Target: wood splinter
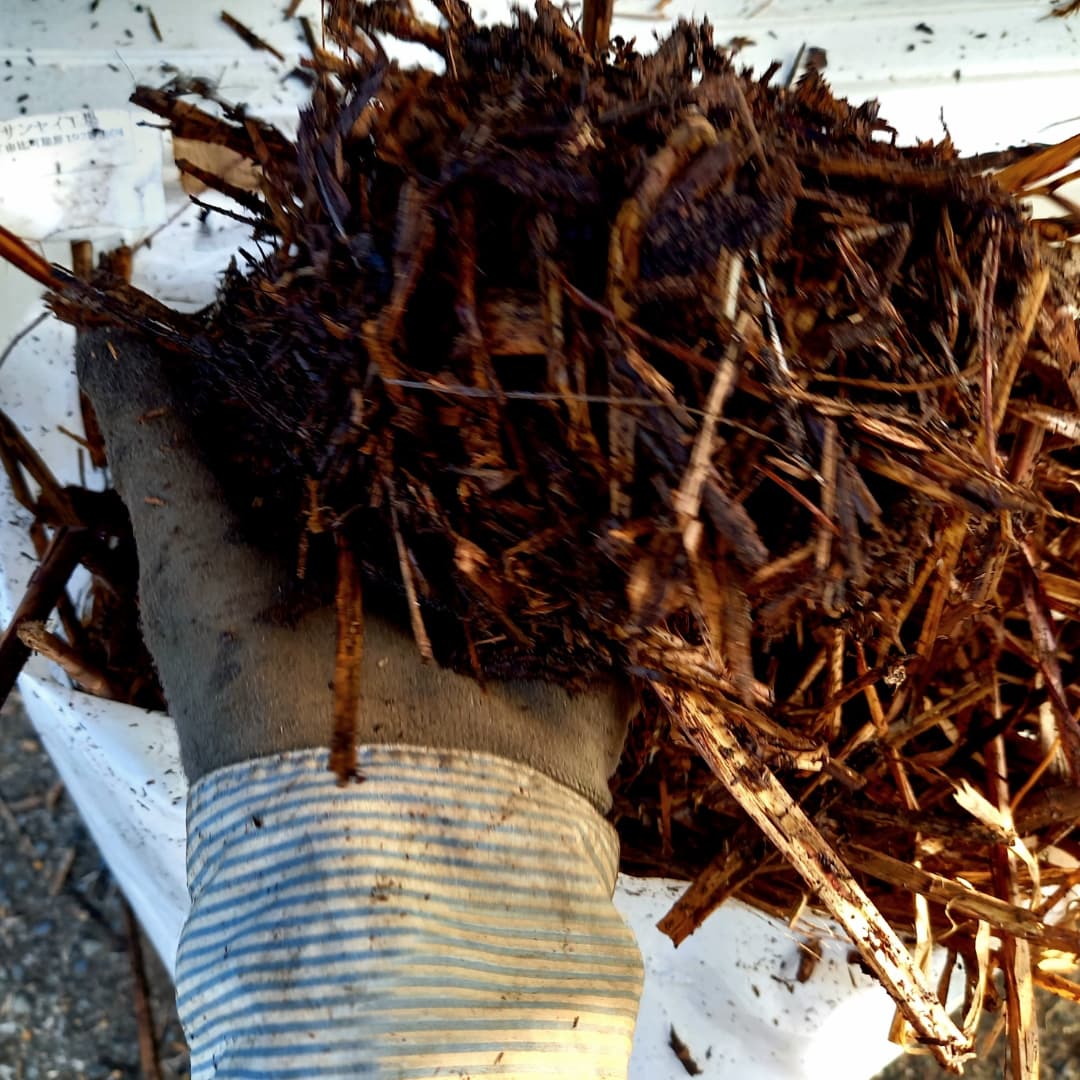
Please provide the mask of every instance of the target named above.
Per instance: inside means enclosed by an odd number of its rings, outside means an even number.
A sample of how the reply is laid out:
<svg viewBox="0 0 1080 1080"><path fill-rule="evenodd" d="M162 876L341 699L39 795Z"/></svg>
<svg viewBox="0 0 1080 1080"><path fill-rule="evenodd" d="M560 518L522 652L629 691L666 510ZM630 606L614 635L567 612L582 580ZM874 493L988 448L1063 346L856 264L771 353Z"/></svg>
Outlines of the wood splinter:
<svg viewBox="0 0 1080 1080"><path fill-rule="evenodd" d="M56 533L31 577L26 590L8 626L0 637L0 703L5 701L31 652L30 648L19 635L19 627L28 622L41 621L47 618L63 594L68 581L86 549L89 537L85 530L61 528Z"/></svg>
<svg viewBox="0 0 1080 1080"><path fill-rule="evenodd" d="M657 686L656 691L681 731L696 747L739 804L791 863L856 945L864 962L892 995L919 1038L947 1070L959 1073L974 1051L915 967L905 947L837 855L764 763L749 753L735 734L731 719L721 716L699 695L679 694L667 687Z"/></svg>
<svg viewBox="0 0 1080 1080"><path fill-rule="evenodd" d="M26 621L18 624L16 633L26 647L57 664L77 686L86 692L110 700L119 700L120 696L107 676L96 667L88 662L70 645L61 638L48 631L44 623L39 621Z"/></svg>
<svg viewBox="0 0 1080 1080"><path fill-rule="evenodd" d="M360 686L364 636L364 624L361 577L353 555L340 531L336 536L338 574L335 601L337 643L333 684L333 725L329 765L341 784L360 779L357 767L356 729L360 703Z"/></svg>

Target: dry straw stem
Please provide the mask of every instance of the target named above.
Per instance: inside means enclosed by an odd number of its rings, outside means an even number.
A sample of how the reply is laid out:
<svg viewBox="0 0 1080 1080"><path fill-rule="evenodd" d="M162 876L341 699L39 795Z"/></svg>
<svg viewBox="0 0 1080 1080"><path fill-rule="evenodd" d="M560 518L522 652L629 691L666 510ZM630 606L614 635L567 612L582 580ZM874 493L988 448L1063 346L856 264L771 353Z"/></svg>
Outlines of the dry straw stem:
<svg viewBox="0 0 1080 1080"><path fill-rule="evenodd" d="M1050 924L1027 908L1018 906L941 875L921 870L911 865L861 845L840 843L841 856L853 867L881 880L925 896L954 915L958 914L985 921L992 927L1045 949L1057 949L1072 955L1080 955L1080 934L1073 930Z"/></svg>
<svg viewBox="0 0 1080 1080"><path fill-rule="evenodd" d="M746 885L756 874L776 868L776 855L753 864L749 854L736 843L734 856L725 853L716 857L699 875L658 923L658 928L677 946L694 932L716 908Z"/></svg>
<svg viewBox="0 0 1080 1080"><path fill-rule="evenodd" d="M32 575L25 594L16 609L11 621L0 637L0 701L5 700L30 653L30 648L19 635L19 629L24 623L42 620L48 617L62 595L73 571L86 549L88 538L85 530L62 528L56 532L38 566Z"/></svg>
<svg viewBox="0 0 1080 1080"><path fill-rule="evenodd" d="M333 690L334 711L330 755L330 769L344 782L357 776L357 756L355 738L361 688L360 683L364 638L364 625L361 580L352 553L339 535L336 540L338 558L337 590L335 600L336 622L336 650Z"/></svg>
<svg viewBox="0 0 1080 1080"><path fill-rule="evenodd" d="M1038 1080L1040 1052L1033 977L1032 947L1028 941L1005 931L1001 944L1002 969L1005 983L1006 1023L1010 1049L1009 1062L1012 1080ZM1012 830L1012 818L1005 745L1003 738L999 736L988 744L985 751L989 790L1005 828ZM1022 896L1012 845L998 844L993 851L993 873L996 890L1015 904L1020 904ZM995 707L1000 713L1000 703L995 694ZM1038 881L1037 876L1032 885L1037 893Z"/></svg>
<svg viewBox="0 0 1080 1080"><path fill-rule="evenodd" d="M1080 1005L1080 983L1066 977L1058 973L1036 969L1033 975L1034 982L1041 988Z"/></svg>
<svg viewBox="0 0 1080 1080"><path fill-rule="evenodd" d="M220 17L222 22L231 29L252 49L258 51L265 51L270 53L281 62L285 61L283 54L275 47L266 41L228 12L223 11Z"/></svg>
<svg viewBox="0 0 1080 1080"><path fill-rule="evenodd" d="M57 664L75 684L88 693L110 700L116 700L118 696L107 675L85 660L78 652L62 639L48 631L41 621L24 621L17 625L16 633L25 646Z"/></svg>
<svg viewBox="0 0 1080 1080"><path fill-rule="evenodd" d="M851 875L846 866L764 764L744 747L732 718L720 715L700 698L658 687L656 691L684 735L690 739L739 804L798 872L859 949L862 959L891 993L920 1040L931 1048L942 1066L957 1073L973 1051L913 962L910 954Z"/></svg>

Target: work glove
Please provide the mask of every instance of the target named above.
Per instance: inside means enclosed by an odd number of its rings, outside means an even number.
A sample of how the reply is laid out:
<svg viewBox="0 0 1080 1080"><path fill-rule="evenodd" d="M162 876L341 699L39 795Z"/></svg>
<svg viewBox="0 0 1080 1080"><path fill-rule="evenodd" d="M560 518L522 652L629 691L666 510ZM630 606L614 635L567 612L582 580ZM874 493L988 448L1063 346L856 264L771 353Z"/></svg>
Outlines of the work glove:
<svg viewBox="0 0 1080 1080"><path fill-rule="evenodd" d="M293 570L246 541L194 439L184 403L169 380L169 359L133 336L106 329L79 334L77 374L97 413L115 486L129 509L139 554L141 623L173 716L189 783L188 872L192 906L176 962L178 999L196 1077L364 1075L395 1078L434 1075L625 1076L641 981L638 949L610 902L618 863L617 837L601 815L611 806L607 780L618 764L631 702L615 685L579 695L540 681L479 683L422 660L410 636L382 618L366 615L357 736L359 782L340 787L328 769L336 616L325 606L286 622L276 615Z"/></svg>

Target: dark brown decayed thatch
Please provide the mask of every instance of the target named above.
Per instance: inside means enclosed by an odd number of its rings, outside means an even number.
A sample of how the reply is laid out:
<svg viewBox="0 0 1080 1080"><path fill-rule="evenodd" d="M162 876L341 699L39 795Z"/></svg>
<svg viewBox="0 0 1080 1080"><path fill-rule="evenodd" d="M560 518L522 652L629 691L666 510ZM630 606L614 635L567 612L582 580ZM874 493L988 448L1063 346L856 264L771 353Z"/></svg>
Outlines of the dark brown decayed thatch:
<svg viewBox="0 0 1080 1080"><path fill-rule="evenodd" d="M1080 879L1072 823L1080 813L1077 708L1080 374L1070 254L1046 243L1070 235L1073 214L1034 226L1014 195L1038 189L1077 152L1071 144L1020 157L994 177L959 159L948 142L900 148L874 106L837 101L815 71L788 90L747 71L701 27L680 23L650 56L619 40L602 59L546 0L508 27L480 28L457 0L442 2L443 26L422 24L395 4L330 3L324 29L339 51L316 50L314 95L294 141L219 100L216 116L186 98L215 96L203 82L134 94L182 137L225 145L262 167L258 194L219 185L251 220L255 239L211 310L191 319L164 312L106 273L92 288L10 249L55 290L61 315L131 325L173 349L224 480L254 530L288 552L311 585L338 580L339 626L353 626L360 578L411 622L420 651L483 680L534 675L576 687L595 679L632 677L645 699L613 787L625 869L696 879L662 926L679 941L729 895L791 918L809 903L840 919L920 1037L952 1068L968 1045L888 927L942 944L964 960L972 1015L984 1001L990 967L1003 967L1017 1075L1031 1075L1029 1000L1033 983L1061 988L1048 957L1080 953L1080 939L1061 902ZM443 57L447 73L401 69L385 59L373 31L423 43ZM335 760L346 773L356 679L340 671Z"/></svg>

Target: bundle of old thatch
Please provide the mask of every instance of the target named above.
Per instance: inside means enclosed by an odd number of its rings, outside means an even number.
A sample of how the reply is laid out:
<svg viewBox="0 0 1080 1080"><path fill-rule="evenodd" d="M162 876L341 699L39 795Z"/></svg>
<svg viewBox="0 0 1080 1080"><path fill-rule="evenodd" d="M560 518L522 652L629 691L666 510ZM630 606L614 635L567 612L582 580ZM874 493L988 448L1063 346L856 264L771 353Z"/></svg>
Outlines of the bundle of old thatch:
<svg viewBox="0 0 1080 1080"><path fill-rule="evenodd" d="M619 40L604 54L589 50L561 12L543 0L511 26L478 27L459 0L442 0L443 26L427 25L388 0L362 5L330 3L325 33L340 50L315 49L313 97L293 141L192 81L134 95L182 137L230 147L262 170L257 195L182 161L180 166L238 200L258 242L210 310L194 320L173 315L107 276L92 287L35 264L67 318L103 317L140 328L176 351L223 477L256 531L292 553L302 578L336 569L339 605L357 605L360 583L400 599L422 653L486 680L531 674L573 685L612 675L636 679L645 699L614 785L627 869L696 878L663 926L679 941L731 895L792 918L809 902L839 918L922 1040L950 1067L961 1061L994 964L1002 969L1017 1060L1025 1060L1032 983L1076 993L1049 959L1080 954L1080 939L1065 905L1077 871L1080 751L1074 645L1079 638L1080 364L1068 257L1046 243L1069 235L1071 217L1034 226L1016 199L1069 161L1073 146L1022 156L994 176L957 157L948 141L901 149L874 106L838 102L813 71L790 89L742 71L704 26L679 25L651 56ZM960 1033L920 974L930 942L964 958L970 1010ZM424 43L445 59L445 75L389 64L373 32ZM347 772L354 700L339 694L335 765ZM917 934L921 952L914 962L889 928ZM213 113L183 99L213 98Z"/></svg>

